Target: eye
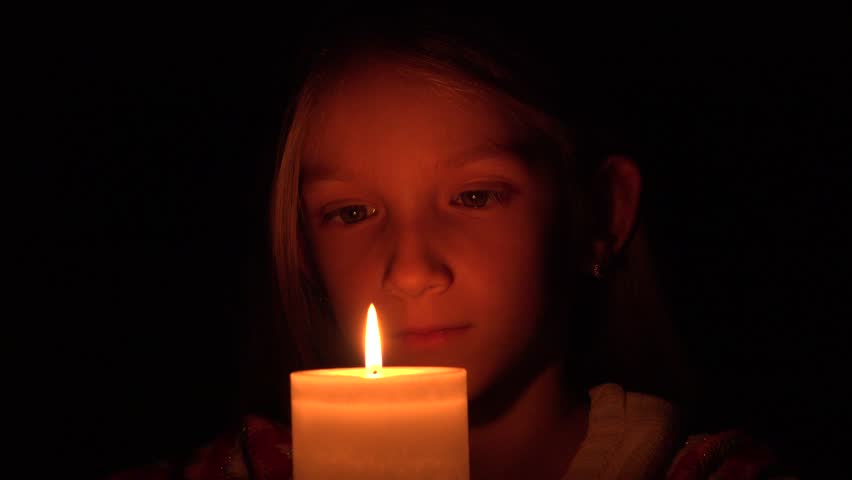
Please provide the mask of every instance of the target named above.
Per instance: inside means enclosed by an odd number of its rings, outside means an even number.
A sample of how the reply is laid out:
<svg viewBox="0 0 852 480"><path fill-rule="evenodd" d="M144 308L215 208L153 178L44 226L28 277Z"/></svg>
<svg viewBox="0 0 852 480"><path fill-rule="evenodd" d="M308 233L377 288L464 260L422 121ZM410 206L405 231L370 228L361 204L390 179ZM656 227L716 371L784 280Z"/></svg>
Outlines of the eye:
<svg viewBox="0 0 852 480"><path fill-rule="evenodd" d="M347 225L358 223L375 214L377 209L363 205L349 205L334 210L324 215L323 220L327 222L331 221L340 222Z"/></svg>
<svg viewBox="0 0 852 480"><path fill-rule="evenodd" d="M472 190L462 192L453 199L451 203L458 206L476 209L484 208L490 205L495 201L502 203L508 199L508 192L489 190Z"/></svg>

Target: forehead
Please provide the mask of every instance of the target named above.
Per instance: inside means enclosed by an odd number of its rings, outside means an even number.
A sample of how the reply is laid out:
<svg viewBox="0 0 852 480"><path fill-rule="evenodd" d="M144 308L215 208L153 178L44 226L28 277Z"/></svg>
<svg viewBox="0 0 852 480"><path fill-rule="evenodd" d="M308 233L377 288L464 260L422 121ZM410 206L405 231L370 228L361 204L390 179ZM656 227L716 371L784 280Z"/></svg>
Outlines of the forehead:
<svg viewBox="0 0 852 480"><path fill-rule="evenodd" d="M420 160L438 161L457 154L490 145L508 144L516 141L520 130L512 118L506 101L451 72L434 69L416 68L408 64L391 60L363 59L350 65L320 88L308 127L304 162L309 169L314 164L345 162Z"/></svg>

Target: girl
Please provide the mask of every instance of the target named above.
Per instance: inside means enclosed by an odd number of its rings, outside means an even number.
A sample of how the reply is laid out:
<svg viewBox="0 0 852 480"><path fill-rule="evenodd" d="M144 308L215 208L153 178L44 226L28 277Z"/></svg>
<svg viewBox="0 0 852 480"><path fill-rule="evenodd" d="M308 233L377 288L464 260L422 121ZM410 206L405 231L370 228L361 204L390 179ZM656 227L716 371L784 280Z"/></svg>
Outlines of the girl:
<svg viewBox="0 0 852 480"><path fill-rule="evenodd" d="M293 104L274 187L271 214L273 248L288 331L303 368L354 366L361 362L365 305L375 303L382 321L384 358L388 365L442 365L466 367L469 380L471 478L587 479L598 478L750 478L770 473L771 453L737 432L684 438L675 404L687 392L685 371L650 268L644 233L638 218L641 182L639 166L628 156L615 155L593 133L597 103L584 98L590 91L578 66L553 64L552 38L513 38L496 23L405 22L398 18L390 25L364 20L321 50ZM290 478L290 451L287 427L250 415L238 434L223 436L182 465L168 464L138 474L145 478L173 475L194 478Z"/></svg>

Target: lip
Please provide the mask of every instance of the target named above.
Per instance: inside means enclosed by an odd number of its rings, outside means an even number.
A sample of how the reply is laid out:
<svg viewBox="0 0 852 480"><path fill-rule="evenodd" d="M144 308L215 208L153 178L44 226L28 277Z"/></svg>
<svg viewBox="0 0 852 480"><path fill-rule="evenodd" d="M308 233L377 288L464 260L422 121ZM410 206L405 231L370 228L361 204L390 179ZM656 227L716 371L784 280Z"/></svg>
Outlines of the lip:
<svg viewBox="0 0 852 480"><path fill-rule="evenodd" d="M449 326L418 328L410 328L401 330L395 333L392 337L397 340L401 341L410 346L428 346L439 345L449 340L462 334L471 328L471 325L462 325L458 326Z"/></svg>

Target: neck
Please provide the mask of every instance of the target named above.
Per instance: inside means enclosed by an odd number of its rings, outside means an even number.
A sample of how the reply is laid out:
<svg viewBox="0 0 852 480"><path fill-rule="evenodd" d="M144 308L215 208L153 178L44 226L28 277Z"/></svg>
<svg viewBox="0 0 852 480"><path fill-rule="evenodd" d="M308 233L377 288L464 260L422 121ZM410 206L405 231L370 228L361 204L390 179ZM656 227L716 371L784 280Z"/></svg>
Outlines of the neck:
<svg viewBox="0 0 852 480"><path fill-rule="evenodd" d="M588 408L581 395L567 391L564 387L561 365L552 365L539 373L514 402L499 415L488 421L470 428L471 479L516 478L559 479L567 470L586 433L588 418Z"/></svg>

